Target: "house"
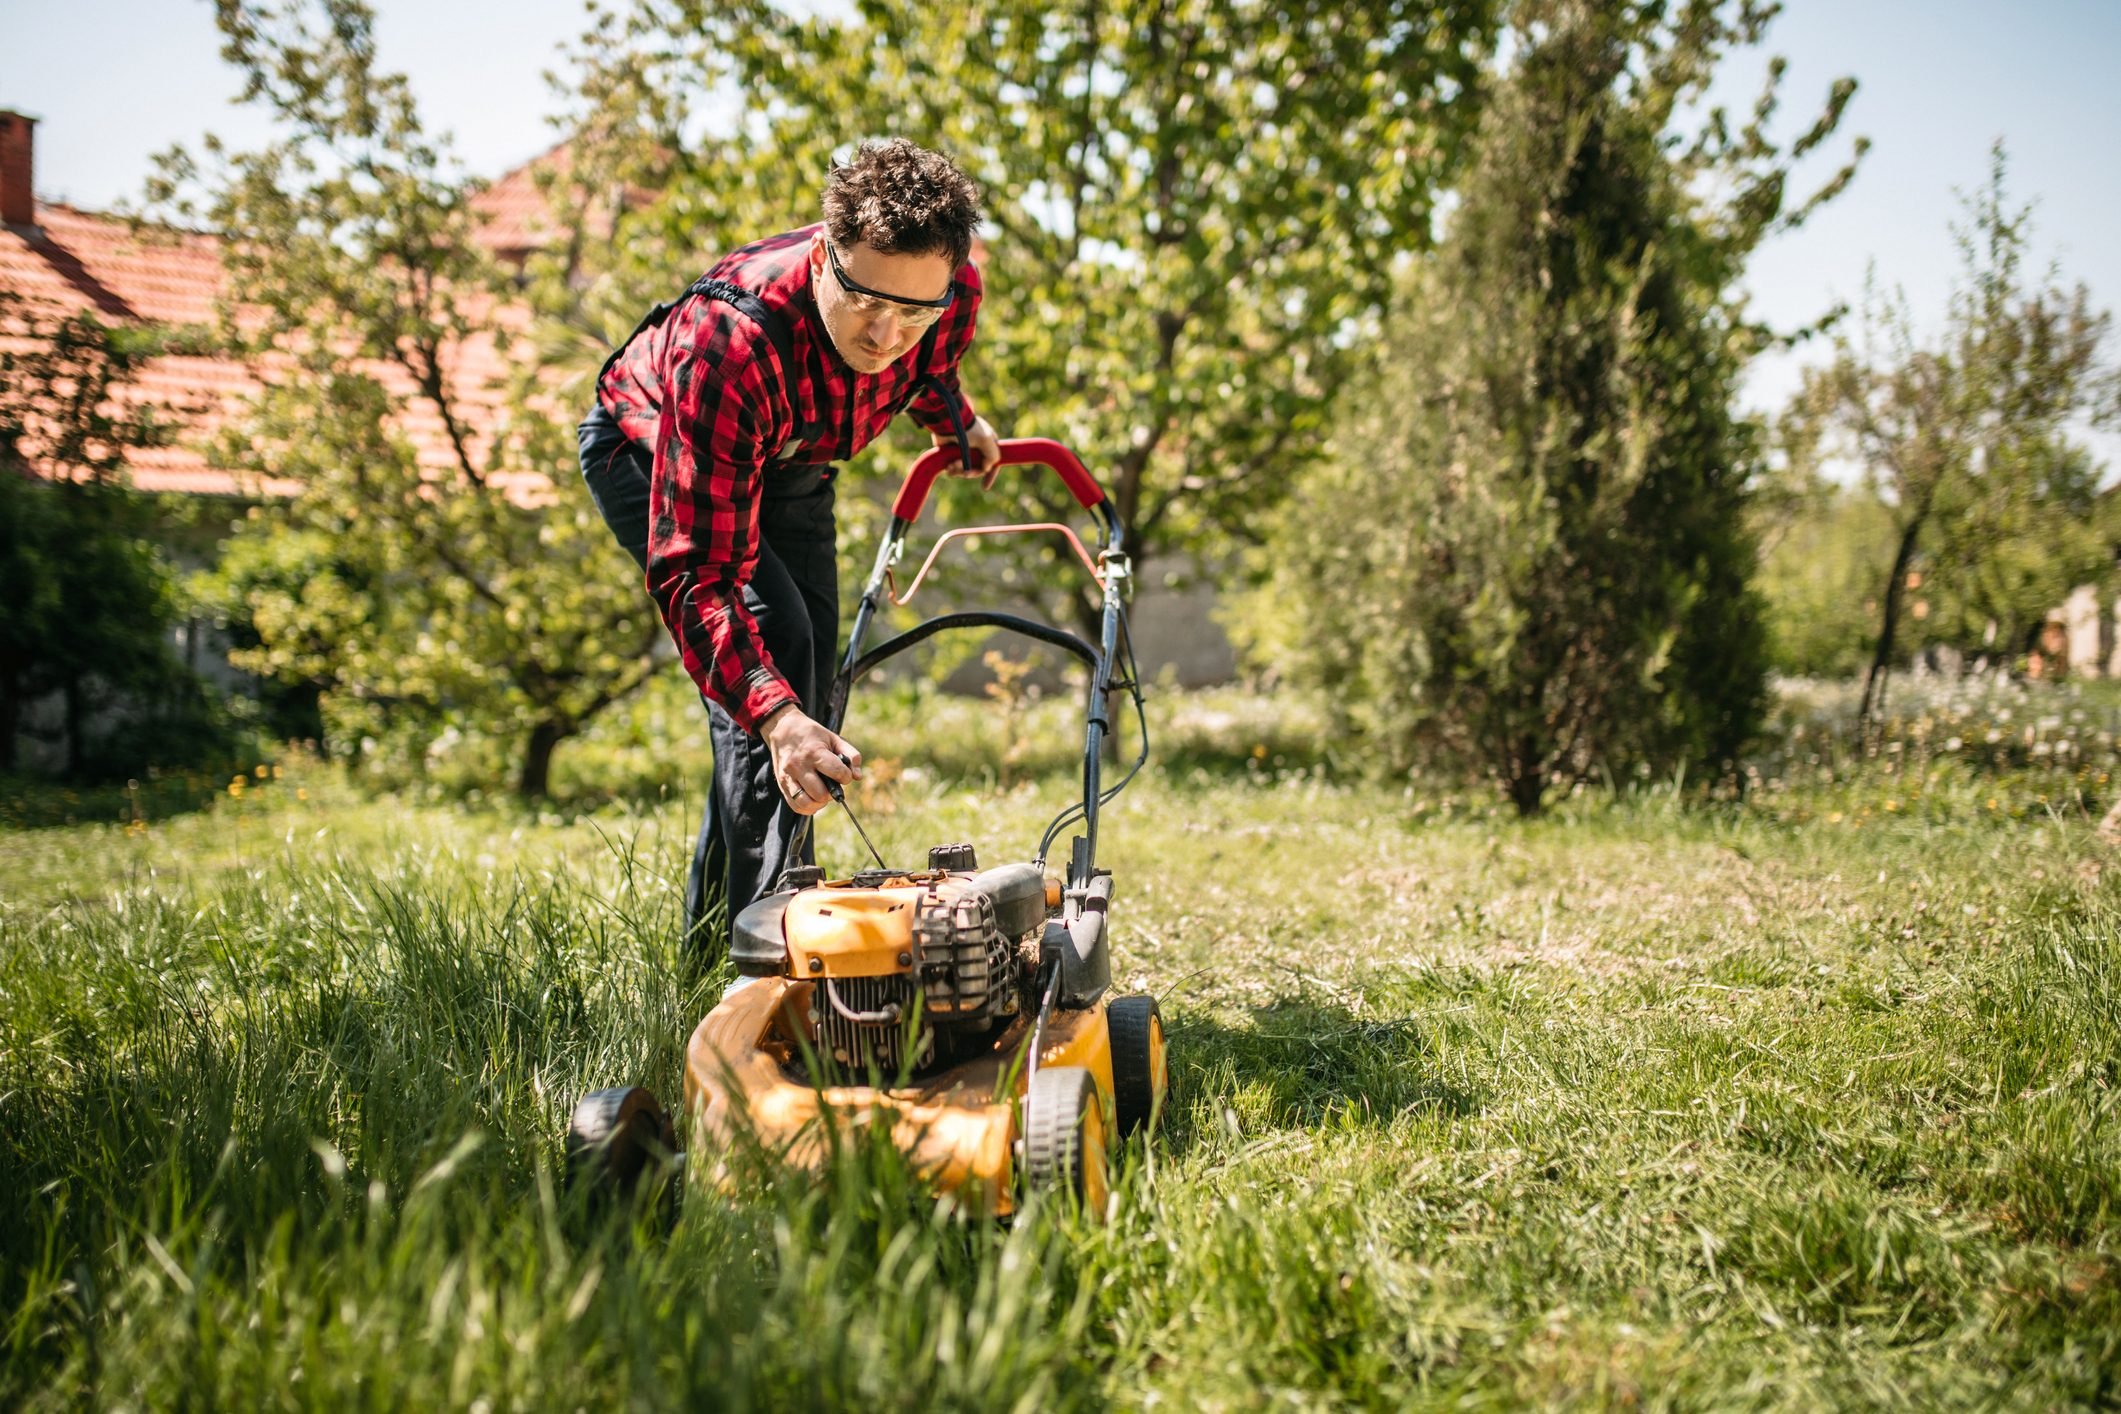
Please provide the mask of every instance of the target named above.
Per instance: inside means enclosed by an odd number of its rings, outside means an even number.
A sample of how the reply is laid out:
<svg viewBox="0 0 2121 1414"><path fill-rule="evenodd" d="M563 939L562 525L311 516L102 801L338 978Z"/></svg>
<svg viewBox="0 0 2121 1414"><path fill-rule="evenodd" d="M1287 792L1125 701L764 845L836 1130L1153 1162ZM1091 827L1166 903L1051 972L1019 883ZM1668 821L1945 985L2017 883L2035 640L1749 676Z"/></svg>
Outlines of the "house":
<svg viewBox="0 0 2121 1414"><path fill-rule="evenodd" d="M49 318L88 312L109 324L211 325L223 291L222 238L35 199L35 118L0 110L0 287L25 300L33 314ZM213 353L157 356L124 393L161 409L184 409L185 434L171 446L138 450L127 461L133 484L141 491L249 499L294 493L296 484L276 478L257 479L211 463L202 444L258 390L270 369ZM495 216L480 232L499 256L519 262L538 228L531 202L542 202L525 166L485 191L477 204ZM489 432L504 400L498 386L509 366L488 338L479 338L458 349L452 375L477 440ZM422 463L443 467L452 457L440 418L411 396L403 429L419 449ZM396 395L412 393L410 378L392 365L366 364ZM63 468L38 467L40 474L63 475Z"/></svg>
<svg viewBox="0 0 2121 1414"><path fill-rule="evenodd" d="M18 112L0 110L0 284L21 316L42 327L84 312L112 326L210 327L225 287L222 237L39 200L35 194L37 121ZM256 363L214 352L177 352L154 357L113 394L120 403L148 405L176 426L170 445L131 449L125 459L131 484L143 492L226 506L227 516L173 516L160 543L181 569L201 569L211 564L229 524L259 500L295 494L298 483L215 464L206 448L212 436L272 375L271 360ZM506 362L487 336L454 349L453 376L476 453L501 413ZM175 627L178 660L225 688L249 681L226 662L227 644L214 624L197 618ZM536 227L528 205L538 194L528 175L511 174L494 195L496 254L521 260L513 245L529 240ZM441 419L425 400L406 396L402 427L424 464L442 470L453 455ZM25 764L48 764L58 755L50 725L56 703L32 704L18 749ZM368 368L398 395L411 393L411 379L395 366L369 363ZM508 492L528 498L550 493L545 477L520 474ZM21 350L27 336L20 326L0 329L0 346ZM53 478L70 475L70 468L31 462L31 473Z"/></svg>

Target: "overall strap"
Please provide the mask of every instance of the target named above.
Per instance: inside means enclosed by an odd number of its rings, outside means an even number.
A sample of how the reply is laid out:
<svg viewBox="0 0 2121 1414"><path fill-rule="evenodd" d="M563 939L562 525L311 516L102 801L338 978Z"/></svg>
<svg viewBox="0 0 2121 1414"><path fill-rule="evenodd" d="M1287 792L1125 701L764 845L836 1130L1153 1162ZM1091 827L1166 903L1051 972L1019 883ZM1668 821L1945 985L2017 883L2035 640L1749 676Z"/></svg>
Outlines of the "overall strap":
<svg viewBox="0 0 2121 1414"><path fill-rule="evenodd" d="M681 299L697 294L720 300L752 319L766 334L779 356L784 378L792 382L797 375L794 356L792 328L783 314L766 306L755 293L728 281L703 276L685 291Z"/></svg>
<svg viewBox="0 0 2121 1414"><path fill-rule="evenodd" d="M963 416L963 406L959 399L951 395L936 375L924 374L917 380L916 387L932 391L943 405L951 423L960 452L960 465L969 469L972 464L967 425Z"/></svg>
<svg viewBox="0 0 2121 1414"><path fill-rule="evenodd" d="M925 389L934 393L950 420L960 452L960 465L969 469L972 464L967 426L964 416L964 405L959 397L953 396L935 373L923 373L914 381L915 392ZM943 325L938 321L924 336L919 352L920 365L926 367L930 362Z"/></svg>
<svg viewBox="0 0 2121 1414"><path fill-rule="evenodd" d="M780 360L784 378L792 381L796 376L793 349L793 332L785 316L765 305L756 294L726 280L702 276L674 299L658 303L650 308L627 337L615 346L600 370L596 382L600 385L611 368L639 336L651 328L660 326L676 306L694 295L705 295L730 305L757 323L773 345Z"/></svg>

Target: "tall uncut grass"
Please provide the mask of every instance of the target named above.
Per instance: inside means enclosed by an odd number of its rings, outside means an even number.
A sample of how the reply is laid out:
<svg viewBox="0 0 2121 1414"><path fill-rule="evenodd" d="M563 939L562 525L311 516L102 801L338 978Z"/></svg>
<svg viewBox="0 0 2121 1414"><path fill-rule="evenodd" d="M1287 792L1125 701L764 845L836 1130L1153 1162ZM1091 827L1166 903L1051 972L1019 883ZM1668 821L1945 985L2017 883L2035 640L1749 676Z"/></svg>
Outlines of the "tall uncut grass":
<svg viewBox="0 0 2121 1414"><path fill-rule="evenodd" d="M1743 802L1684 807L1669 789L1573 799L1533 826L1507 821L1466 790L1345 780L1243 703L1193 700L1161 715L1162 763L1107 819L1120 986L1159 993L1171 1031L1174 1095L1161 1142L1132 1150L1107 1223L1046 1211L1007 1227L952 1218L882 1154L857 1150L820 1181L757 1179L737 1198L695 1188L667 1228L654 1208L591 1217L557 1187L559 1133L581 1091L636 1081L674 1099L683 1040L727 979L676 954L674 907L693 822L682 799L554 816L360 799L313 766L173 820L14 832L0 839L0 1404L243 1407L1391 1407L1430 1404L2093 1406L2121 1399L2121 884L2096 828L2113 748L2089 718L2069 759L1969 760L1965 741L1835 754L1786 737ZM1059 772L1014 787L905 752L856 802L889 855L975 838L992 858L1021 851L1069 788ZM851 863L858 845L827 817L827 862Z"/></svg>

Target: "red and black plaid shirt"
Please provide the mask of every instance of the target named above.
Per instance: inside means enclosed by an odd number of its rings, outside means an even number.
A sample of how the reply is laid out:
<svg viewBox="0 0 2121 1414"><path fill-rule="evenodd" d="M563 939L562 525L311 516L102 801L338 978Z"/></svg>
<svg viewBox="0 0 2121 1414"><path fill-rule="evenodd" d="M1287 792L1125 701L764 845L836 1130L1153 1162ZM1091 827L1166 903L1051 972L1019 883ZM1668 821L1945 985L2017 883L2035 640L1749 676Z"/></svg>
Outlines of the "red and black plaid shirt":
<svg viewBox="0 0 2121 1414"><path fill-rule="evenodd" d="M777 479L852 457L875 439L902 408L927 430L948 435L953 427L941 399L916 382L929 375L959 401L968 424L974 412L958 386L958 365L973 336L982 287L977 268L968 261L955 273L956 297L933 333L904 357L874 376L853 371L835 351L813 298L808 256L814 225L756 242L724 258L708 273L752 292L788 324L795 367L785 370L771 339L755 321L724 300L693 293L629 342L600 380L597 396L631 440L654 451L646 582L695 684L747 731L796 695L774 666L741 595L757 564L759 499L769 470Z"/></svg>

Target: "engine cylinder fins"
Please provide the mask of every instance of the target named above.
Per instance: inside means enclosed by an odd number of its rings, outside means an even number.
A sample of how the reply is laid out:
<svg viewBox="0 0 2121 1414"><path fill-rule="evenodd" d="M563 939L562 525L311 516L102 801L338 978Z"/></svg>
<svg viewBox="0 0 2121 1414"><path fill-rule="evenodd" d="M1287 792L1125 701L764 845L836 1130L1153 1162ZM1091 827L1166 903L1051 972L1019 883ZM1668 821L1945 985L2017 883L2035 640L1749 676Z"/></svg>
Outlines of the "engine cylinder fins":
<svg viewBox="0 0 2121 1414"><path fill-rule="evenodd" d="M860 1074L872 1066L887 1080L908 1069L908 1031L917 1029L909 1065L916 1069L928 1063L934 1052L934 1031L929 1025L910 1026L906 1016L914 1000L910 979L902 976L828 978L818 985L823 1000L813 999L809 1019L819 1051L846 1073Z"/></svg>
<svg viewBox="0 0 2121 1414"><path fill-rule="evenodd" d="M896 997L885 1000L881 1006L873 1010L858 1010L847 1005L840 997L838 984L831 978L824 978L820 984L830 1006L841 1018L858 1026L888 1026L900 1021L904 1008ZM849 985L862 979L846 979Z"/></svg>

